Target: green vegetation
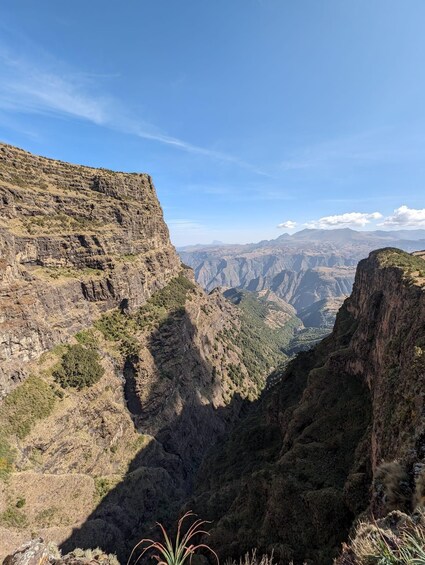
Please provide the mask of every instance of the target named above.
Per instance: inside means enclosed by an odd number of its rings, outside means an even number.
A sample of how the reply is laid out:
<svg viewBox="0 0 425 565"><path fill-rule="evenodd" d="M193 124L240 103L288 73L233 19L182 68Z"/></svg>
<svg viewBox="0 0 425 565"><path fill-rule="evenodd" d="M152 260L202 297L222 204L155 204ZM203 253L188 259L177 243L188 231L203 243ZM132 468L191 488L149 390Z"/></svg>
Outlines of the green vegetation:
<svg viewBox="0 0 425 565"><path fill-rule="evenodd" d="M24 217L23 224L27 232L31 234L43 232L50 233L60 231L61 233L65 231L88 231L94 228L98 228L100 224L92 219L81 216L70 216L61 212L60 214L48 215L37 215Z"/></svg>
<svg viewBox="0 0 425 565"><path fill-rule="evenodd" d="M378 256L381 266L388 267L396 267L402 269L407 275L411 275L414 273L421 277L425 277L425 260L418 256L412 255L406 252L396 248L388 248L383 250L379 251Z"/></svg>
<svg viewBox="0 0 425 565"><path fill-rule="evenodd" d="M0 514L0 525L13 528L21 529L25 528L28 524L27 519L24 513L20 509L13 506L9 506L5 511Z"/></svg>
<svg viewBox="0 0 425 565"><path fill-rule="evenodd" d="M135 335L137 331L147 329L152 330L158 327L172 314L176 314L181 313L187 299L188 293L196 286L181 273L178 277L173 278L165 287L158 291L133 315L127 315L117 310L105 314L95 323L95 327L101 332L107 340L117 342L121 353L126 356L136 355L139 348L137 339Z"/></svg>
<svg viewBox="0 0 425 565"><path fill-rule="evenodd" d="M145 305L140 308L136 316L136 323L141 328L151 325L156 325L167 317L170 312L176 311L184 307L189 292L195 288L195 285L181 272L177 277L173 278L165 287L158 291L149 299Z"/></svg>
<svg viewBox="0 0 425 565"><path fill-rule="evenodd" d="M126 262L135 262L139 256L137 254L129 253L130 254L125 254L121 255L118 257L121 261Z"/></svg>
<svg viewBox="0 0 425 565"><path fill-rule="evenodd" d="M13 468L13 464L15 459L15 452L7 440L0 431L0 481L6 480L10 474Z"/></svg>
<svg viewBox="0 0 425 565"><path fill-rule="evenodd" d="M95 502L97 503L101 501L123 478L119 476L113 476L111 477L97 477L94 479L95 485Z"/></svg>
<svg viewBox="0 0 425 565"><path fill-rule="evenodd" d="M53 506L54 507L49 507L42 510L36 514L36 522L39 527L48 527L54 525L58 525L58 508Z"/></svg>
<svg viewBox="0 0 425 565"><path fill-rule="evenodd" d="M280 311L278 304L265 298L259 298L256 294L245 291L240 291L231 299L241 311L240 328L235 326L232 330L224 330L222 335L227 343L233 343L241 349L244 363L251 377L261 389L263 385L265 376L273 369L287 360L285 349L288 345L300 323L299 319L294 316L288 318L286 322L273 327L267 324L267 319L273 311ZM237 383L239 378L234 369L230 371L230 375Z"/></svg>
<svg viewBox="0 0 425 565"><path fill-rule="evenodd" d="M104 314L95 324L95 326L104 336L109 341L117 342L121 353L125 356L129 356L136 355L139 347L137 340L134 335L137 331L137 327L133 318L117 310Z"/></svg>
<svg viewBox="0 0 425 565"><path fill-rule="evenodd" d="M31 375L27 380L8 395L0 408L0 427L6 435L15 435L22 439L30 432L36 421L47 417L52 412L56 398L54 391L51 386L41 379Z"/></svg>
<svg viewBox="0 0 425 565"><path fill-rule="evenodd" d="M16 508L22 508L24 507L26 503L26 499L23 497L19 497L16 503Z"/></svg>
<svg viewBox="0 0 425 565"><path fill-rule="evenodd" d="M91 328L87 330L83 330L74 335L76 336L75 337L78 342L79 343L83 345L89 346L94 348L98 346L98 341L94 332Z"/></svg>
<svg viewBox="0 0 425 565"><path fill-rule="evenodd" d="M54 378L63 388L70 387L74 387L79 390L91 386L100 380L105 371L99 361L99 355L96 349L92 347L86 347L80 343L69 347L62 359L60 366L56 368L53 374Z"/></svg>
<svg viewBox="0 0 425 565"><path fill-rule="evenodd" d="M296 332L293 338L288 345L285 352L289 355L292 355L300 351L304 351L310 348L329 334L330 330L326 328L306 328Z"/></svg>

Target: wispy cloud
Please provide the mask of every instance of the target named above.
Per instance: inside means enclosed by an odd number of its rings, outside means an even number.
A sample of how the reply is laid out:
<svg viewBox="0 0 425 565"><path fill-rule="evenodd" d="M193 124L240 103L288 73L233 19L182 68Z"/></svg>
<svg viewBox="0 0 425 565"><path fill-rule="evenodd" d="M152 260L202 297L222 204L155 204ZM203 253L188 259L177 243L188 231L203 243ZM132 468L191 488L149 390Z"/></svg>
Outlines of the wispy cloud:
<svg viewBox="0 0 425 565"><path fill-rule="evenodd" d="M277 225L277 228L284 229L293 229L297 226L297 222L291 220L287 220L287 221L281 223Z"/></svg>
<svg viewBox="0 0 425 565"><path fill-rule="evenodd" d="M94 79L110 78L114 75L106 75L91 73L59 72L57 61L54 69L41 67L26 59L13 55L5 48L0 45L0 69L2 76L0 87L0 109L9 112L54 115L61 117L71 117L88 121L97 125L110 128L187 152L230 163L261 176L269 176L267 172L231 154L197 145L162 132L157 127L134 116L124 109L121 102L111 97L97 94L93 85Z"/></svg>
<svg viewBox="0 0 425 565"><path fill-rule="evenodd" d="M326 229L333 228L356 227L363 227L375 220L382 218L382 214L378 212L368 213L352 212L338 215L333 215L322 217L317 220L310 221L305 223L305 227L312 229Z"/></svg>
<svg viewBox="0 0 425 565"><path fill-rule="evenodd" d="M171 230L175 232L180 231L186 232L189 231L198 231L204 229L204 225L194 220L188 219L171 219L167 221L167 223Z"/></svg>
<svg viewBox="0 0 425 565"><path fill-rule="evenodd" d="M425 227L425 209L413 209L403 204L402 206L394 210L393 214L385 218L383 222L377 225L384 227Z"/></svg>
<svg viewBox="0 0 425 565"><path fill-rule="evenodd" d="M415 159L424 155L423 146L424 137L412 134L406 135L399 131L396 132L389 127L355 133L303 147L291 153L279 164L282 171L323 170L334 169L341 166L347 167L354 166L365 166L379 162L387 162L397 160Z"/></svg>

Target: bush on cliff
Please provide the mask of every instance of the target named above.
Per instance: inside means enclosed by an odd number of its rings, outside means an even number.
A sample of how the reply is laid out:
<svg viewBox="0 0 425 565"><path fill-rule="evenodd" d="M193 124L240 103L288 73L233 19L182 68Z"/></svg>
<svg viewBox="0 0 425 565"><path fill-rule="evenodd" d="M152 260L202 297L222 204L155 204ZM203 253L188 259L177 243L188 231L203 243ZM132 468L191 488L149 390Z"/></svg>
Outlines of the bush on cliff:
<svg viewBox="0 0 425 565"><path fill-rule="evenodd" d="M0 431L6 436L15 435L21 439L27 436L37 421L45 418L50 415L53 409L55 401L55 395L51 386L38 377L34 376L30 376L27 380L10 393L6 398L0 408ZM5 447L0 448L0 459L4 457Z"/></svg>
<svg viewBox="0 0 425 565"><path fill-rule="evenodd" d="M77 344L69 347L62 359L60 366L55 370L53 375L55 379L63 388L70 387L74 387L79 390L93 385L103 376L104 370L99 361L99 353L93 348Z"/></svg>

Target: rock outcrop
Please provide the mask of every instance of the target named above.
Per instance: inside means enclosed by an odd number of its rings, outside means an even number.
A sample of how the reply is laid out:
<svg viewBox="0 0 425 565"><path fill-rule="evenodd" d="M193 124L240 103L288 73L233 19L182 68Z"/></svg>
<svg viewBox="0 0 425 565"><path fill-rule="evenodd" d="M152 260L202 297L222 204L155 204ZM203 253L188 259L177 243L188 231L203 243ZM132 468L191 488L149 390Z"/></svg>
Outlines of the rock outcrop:
<svg viewBox="0 0 425 565"><path fill-rule="evenodd" d="M66 555L62 555L57 545L51 542L46 542L40 538L36 538L24 544L11 555L7 556L3 561L4 565L102 565L119 565L115 556L106 554L100 550L83 551L78 549Z"/></svg>
<svg viewBox="0 0 425 565"><path fill-rule="evenodd" d="M273 551L279 562L327 564L336 556L356 517L371 511L376 518L396 509L408 512L424 500L425 434L424 400L425 380L425 262L420 254L413 256L396 249L385 249L373 253L359 264L353 292L339 311L332 334L312 350L301 354L291 363L278 382L257 404L250 415L203 465L199 474L193 508L215 524L210 542L225 556L238 556L254 547L269 554Z"/></svg>
<svg viewBox="0 0 425 565"><path fill-rule="evenodd" d="M163 287L180 269L180 262L171 243L151 178L145 174L114 173L108 170L72 165L36 156L7 145L0 145L0 397L28 374L27 364L55 345L68 340L71 335L88 326L105 311L117 306L134 309L140 306L157 290Z"/></svg>

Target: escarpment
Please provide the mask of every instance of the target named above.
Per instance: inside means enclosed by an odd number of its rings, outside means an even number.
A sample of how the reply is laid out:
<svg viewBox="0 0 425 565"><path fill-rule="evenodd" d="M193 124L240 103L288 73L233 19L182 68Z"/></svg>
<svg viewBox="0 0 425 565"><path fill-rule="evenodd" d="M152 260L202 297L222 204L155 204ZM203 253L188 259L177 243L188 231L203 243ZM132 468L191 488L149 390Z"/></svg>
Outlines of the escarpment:
<svg viewBox="0 0 425 565"><path fill-rule="evenodd" d="M265 353L260 361L244 353L261 347L261 336L252 329L244 333L242 312L216 291L208 295L194 282L192 270L182 266L171 244L150 177L73 166L37 157L8 146L0 147L0 192L2 200L0 281L1 342L0 459L0 560L35 535L60 545L65 554L74 549L98 547L115 554L125 563L134 544L151 530L156 520L171 524L192 492L194 476L206 452L237 422L249 402L257 399L280 353L274 345L272 362Z"/></svg>
<svg viewBox="0 0 425 565"><path fill-rule="evenodd" d="M220 444L204 463L199 474L192 506L215 523L211 540L224 556L238 556L255 546L262 552L272 553L281 562L328 564L339 552L341 542L347 540L351 526L359 515L381 517L394 510L409 512L424 501L423 491L425 462L424 433L425 339L425 262L420 254L412 255L391 248L374 252L359 264L353 292L339 311L333 332L312 350L298 355L271 390L257 404L254 411L236 429L226 443Z"/></svg>
<svg viewBox="0 0 425 565"><path fill-rule="evenodd" d="M120 305L127 309L135 309L144 303L154 291L164 286L180 270L180 262L171 243L151 178L145 174L129 174L68 164L36 156L7 145L0 146L0 397L28 374L26 364L57 344L66 341L71 335L88 326L104 311Z"/></svg>

